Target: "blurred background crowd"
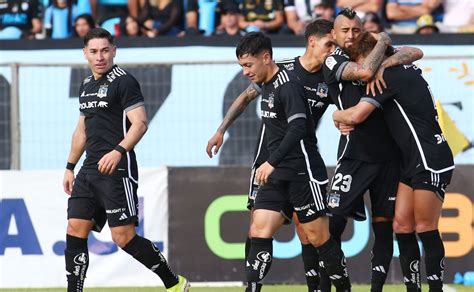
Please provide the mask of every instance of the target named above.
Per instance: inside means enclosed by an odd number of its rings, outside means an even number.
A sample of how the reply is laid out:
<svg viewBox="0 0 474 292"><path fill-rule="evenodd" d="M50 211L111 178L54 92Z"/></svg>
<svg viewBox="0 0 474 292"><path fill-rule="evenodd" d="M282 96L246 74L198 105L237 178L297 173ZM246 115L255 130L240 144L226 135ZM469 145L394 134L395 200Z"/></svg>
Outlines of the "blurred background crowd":
<svg viewBox="0 0 474 292"><path fill-rule="evenodd" d="M306 24L317 18L332 20L339 10L347 6L352 7L363 21L365 30L377 32L383 31L398 34L457 33L474 33L474 0L0 0L0 39L42 39L47 38L60 39L78 37L83 37L90 28L98 26L104 27L117 37L135 37L139 36L151 38L166 36L185 37L191 35L216 36L229 36L242 35L251 31L261 31L271 34L303 35Z"/></svg>

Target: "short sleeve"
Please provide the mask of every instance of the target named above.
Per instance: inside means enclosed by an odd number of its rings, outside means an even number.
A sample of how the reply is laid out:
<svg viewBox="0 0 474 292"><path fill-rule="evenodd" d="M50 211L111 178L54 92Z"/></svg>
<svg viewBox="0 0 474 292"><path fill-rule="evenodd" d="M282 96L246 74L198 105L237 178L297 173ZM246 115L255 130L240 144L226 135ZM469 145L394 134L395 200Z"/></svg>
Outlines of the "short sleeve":
<svg viewBox="0 0 474 292"><path fill-rule="evenodd" d="M118 92L119 92L122 107L126 113L131 110L144 104L144 99L138 81L133 77L129 75L125 75L120 81L119 88Z"/></svg>
<svg viewBox="0 0 474 292"><path fill-rule="evenodd" d="M294 81L290 81L283 86L280 91L279 95L280 101L284 108L288 123L298 118L306 118L306 111L307 103L303 87Z"/></svg>
<svg viewBox="0 0 474 292"><path fill-rule="evenodd" d="M336 54L335 54L328 56L325 61L323 67L323 71L324 77L327 83L330 84L335 83L339 83L341 80L342 73L345 67L349 62L348 58L344 56Z"/></svg>

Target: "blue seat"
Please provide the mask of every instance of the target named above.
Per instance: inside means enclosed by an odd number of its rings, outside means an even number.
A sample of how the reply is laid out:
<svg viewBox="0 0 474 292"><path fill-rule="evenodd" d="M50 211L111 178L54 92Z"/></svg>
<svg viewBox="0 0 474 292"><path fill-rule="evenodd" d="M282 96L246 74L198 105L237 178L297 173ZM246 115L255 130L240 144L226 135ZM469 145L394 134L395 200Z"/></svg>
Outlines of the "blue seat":
<svg viewBox="0 0 474 292"><path fill-rule="evenodd" d="M3 28L5 29L0 30L0 39L17 39L21 38L22 32L19 28L11 26L7 27Z"/></svg>
<svg viewBox="0 0 474 292"><path fill-rule="evenodd" d="M101 27L105 29L111 33L112 35L116 35L116 31L115 27L120 24L120 19L119 17L116 17L105 20L101 25Z"/></svg>

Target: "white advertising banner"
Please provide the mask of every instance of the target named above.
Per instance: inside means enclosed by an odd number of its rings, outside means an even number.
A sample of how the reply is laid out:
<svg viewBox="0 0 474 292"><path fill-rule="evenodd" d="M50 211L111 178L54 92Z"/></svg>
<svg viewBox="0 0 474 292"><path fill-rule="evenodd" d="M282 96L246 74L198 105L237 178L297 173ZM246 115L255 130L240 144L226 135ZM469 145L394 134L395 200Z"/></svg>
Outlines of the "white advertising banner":
<svg viewBox="0 0 474 292"><path fill-rule="evenodd" d="M67 223L67 196L62 189L63 170L54 171L0 171L0 288L45 287L65 287L66 283L64 254L65 244L65 234ZM86 283L88 287L113 286L157 286L162 284L158 277L116 246L112 241L109 229L106 226L100 234L94 232L88 239L90 262ZM167 168L140 169L140 180L138 189L140 221L137 233L153 241L167 256L168 244L168 189Z"/></svg>

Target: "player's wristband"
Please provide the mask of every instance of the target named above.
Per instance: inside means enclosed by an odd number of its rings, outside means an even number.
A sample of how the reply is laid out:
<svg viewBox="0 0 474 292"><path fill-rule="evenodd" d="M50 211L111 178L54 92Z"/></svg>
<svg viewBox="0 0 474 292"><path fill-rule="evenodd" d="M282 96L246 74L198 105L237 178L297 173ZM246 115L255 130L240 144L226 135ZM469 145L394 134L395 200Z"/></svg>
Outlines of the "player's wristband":
<svg viewBox="0 0 474 292"><path fill-rule="evenodd" d="M76 164L68 162L67 161L66 169L69 170L73 171L76 165Z"/></svg>
<svg viewBox="0 0 474 292"><path fill-rule="evenodd" d="M120 145L118 145L113 149L121 153L122 155L126 153L127 152L125 148Z"/></svg>

